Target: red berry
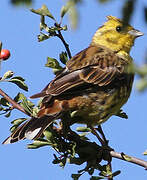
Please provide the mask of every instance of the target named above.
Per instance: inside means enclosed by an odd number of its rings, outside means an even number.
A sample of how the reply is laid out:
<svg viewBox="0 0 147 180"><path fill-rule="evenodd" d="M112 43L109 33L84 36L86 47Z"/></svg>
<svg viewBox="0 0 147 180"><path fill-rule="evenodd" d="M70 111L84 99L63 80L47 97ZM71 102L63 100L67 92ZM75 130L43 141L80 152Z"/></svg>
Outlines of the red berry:
<svg viewBox="0 0 147 180"><path fill-rule="evenodd" d="M10 56L10 51L6 49L2 49L0 53L0 59L7 60Z"/></svg>

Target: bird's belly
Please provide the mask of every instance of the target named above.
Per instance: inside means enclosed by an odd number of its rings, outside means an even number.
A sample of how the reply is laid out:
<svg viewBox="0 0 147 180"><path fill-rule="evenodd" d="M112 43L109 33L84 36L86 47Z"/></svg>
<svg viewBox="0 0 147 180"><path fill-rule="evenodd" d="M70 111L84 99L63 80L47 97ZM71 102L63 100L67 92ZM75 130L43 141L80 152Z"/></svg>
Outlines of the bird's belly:
<svg viewBox="0 0 147 180"><path fill-rule="evenodd" d="M70 109L72 109L72 115L78 119L77 123L82 123L92 125L100 124L104 122L111 116L116 114L120 109L127 101L130 94L130 89L129 92L126 86L123 86L117 89L109 89L111 90L93 92L88 94L83 94L85 95L75 97L72 99L70 101L69 106L70 104Z"/></svg>

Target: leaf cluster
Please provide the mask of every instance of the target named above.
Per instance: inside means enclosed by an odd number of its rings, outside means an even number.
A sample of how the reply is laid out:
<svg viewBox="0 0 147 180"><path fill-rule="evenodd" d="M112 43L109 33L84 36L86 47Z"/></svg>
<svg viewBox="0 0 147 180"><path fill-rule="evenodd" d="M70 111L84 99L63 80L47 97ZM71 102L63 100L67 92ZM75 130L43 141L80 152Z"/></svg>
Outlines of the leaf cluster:
<svg viewBox="0 0 147 180"><path fill-rule="evenodd" d="M67 26L65 25L66 26L61 26L62 19L66 13L68 11L69 7L64 7L61 9L61 13L60 18L61 18L60 23L57 23L56 19L55 18L51 13L47 7L48 6L44 5L42 7L36 10L35 9L31 9L32 12L38 15L40 15L40 20L41 18L40 25L40 35L38 35L38 41L40 42L50 38L50 37L59 36L58 33L61 31L65 31L67 30ZM54 26L51 26L49 28L45 22L45 17L48 17L54 21ZM41 32L43 31L47 32L45 33Z"/></svg>
<svg viewBox="0 0 147 180"><path fill-rule="evenodd" d="M109 153L112 149L109 147L104 147L100 146L94 142L90 142L90 140L86 137L87 133L84 132L88 132L91 130L88 128L83 128L85 127L78 128L78 132L79 131L83 133L80 135L70 129L70 127L67 127L67 124L65 125L65 120L62 126L66 126L61 128L61 123L57 125L53 124L48 128L44 131L42 138L36 139L33 143L28 145L29 150L30 149L36 149L45 146L49 146L53 148L58 153L58 157L55 153L54 156L53 164L57 164L61 167L65 167L67 163L71 164L80 165L86 163L86 165L84 169L78 171L78 174L73 174L70 176L74 179L79 179L84 173L88 173L90 175L91 179L94 179L99 178L104 179L108 177L113 177L119 174L120 172L121 171L117 171L113 173L112 174L110 167L111 157ZM92 176L97 169L100 172L98 176ZM105 165L101 165L101 163L105 163L102 161L106 161ZM69 121L69 119L66 120Z"/></svg>
<svg viewBox="0 0 147 180"><path fill-rule="evenodd" d="M28 6L32 5L33 0L10 0L11 4L15 6L25 5Z"/></svg>
<svg viewBox="0 0 147 180"><path fill-rule="evenodd" d="M139 76L139 80L137 82L136 86L137 88L140 92L146 90L147 86L147 64L146 63L141 66L140 67L134 64L131 64L131 66L129 68L130 73L135 73Z"/></svg>

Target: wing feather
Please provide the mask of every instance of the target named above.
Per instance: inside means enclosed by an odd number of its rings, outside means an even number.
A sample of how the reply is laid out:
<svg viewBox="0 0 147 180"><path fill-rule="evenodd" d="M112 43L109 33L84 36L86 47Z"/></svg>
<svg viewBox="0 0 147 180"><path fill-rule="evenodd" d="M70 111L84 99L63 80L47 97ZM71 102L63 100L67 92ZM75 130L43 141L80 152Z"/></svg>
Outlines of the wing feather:
<svg viewBox="0 0 147 180"><path fill-rule="evenodd" d="M33 98L39 96L57 96L63 93L68 90L68 92L71 88L73 91L76 87L87 84L91 84L101 86L105 86L111 84L115 78L120 76L120 75L124 73L125 67L128 62L124 59L118 56L113 52L105 48L100 47L90 46L90 47L82 51L76 55L67 62L66 69L58 76L45 87L42 92L32 96Z"/></svg>

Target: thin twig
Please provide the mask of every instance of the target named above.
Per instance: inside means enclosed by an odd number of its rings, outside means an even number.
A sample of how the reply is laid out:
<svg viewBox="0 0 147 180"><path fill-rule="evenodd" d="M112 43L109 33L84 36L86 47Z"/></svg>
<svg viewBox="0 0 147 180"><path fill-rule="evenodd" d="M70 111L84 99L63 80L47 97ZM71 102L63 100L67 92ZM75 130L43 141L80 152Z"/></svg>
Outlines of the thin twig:
<svg viewBox="0 0 147 180"><path fill-rule="evenodd" d="M64 39L64 38L60 30L58 30L58 34L55 35L60 38L60 39L64 45L66 50L69 57L70 60L72 56L71 57L71 53L69 47L69 46ZM58 27L60 25L56 24L54 24Z"/></svg>
<svg viewBox="0 0 147 180"><path fill-rule="evenodd" d="M57 35L63 43L66 49L67 53L69 57L70 60L72 56L71 57L71 53L69 49L69 46L64 39L62 35L61 31L58 31L59 34Z"/></svg>
<svg viewBox="0 0 147 180"><path fill-rule="evenodd" d="M2 91L4 90L0 89L0 95L4 97L8 102L12 104L13 108L17 109L22 112L28 115L26 111L24 110L22 106L21 106L17 103L10 97L4 92Z"/></svg>
<svg viewBox="0 0 147 180"><path fill-rule="evenodd" d="M147 161L145 161L141 159L134 157L130 156L120 153L114 151L110 151L110 155L115 158L130 162L131 163L144 167L147 171ZM127 156L129 157L128 160L124 157Z"/></svg>

